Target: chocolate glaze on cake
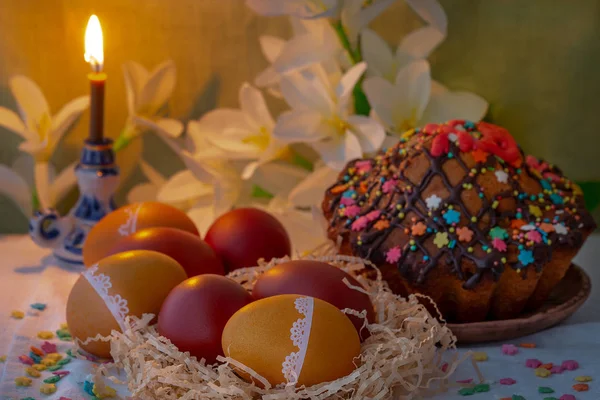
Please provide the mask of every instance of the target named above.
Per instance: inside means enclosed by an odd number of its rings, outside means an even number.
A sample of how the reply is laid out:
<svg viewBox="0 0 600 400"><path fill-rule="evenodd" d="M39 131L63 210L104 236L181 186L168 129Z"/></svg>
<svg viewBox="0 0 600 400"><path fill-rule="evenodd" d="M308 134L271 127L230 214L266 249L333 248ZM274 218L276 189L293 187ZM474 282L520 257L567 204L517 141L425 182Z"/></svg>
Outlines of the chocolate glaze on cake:
<svg viewBox="0 0 600 400"><path fill-rule="evenodd" d="M333 238L341 235L353 254L372 260L377 265L394 265L404 279L415 285L425 284L431 270L445 264L462 281L463 289L473 289L487 273L497 280L508 267L525 277L532 265L538 273L552 259L553 251L561 246L580 247L588 233L595 227L594 221L584 207L582 194L578 186L566 178L557 167L523 154L508 131L493 124L450 121L441 125L432 124L405 133L398 144L372 158L350 162L341 174L338 182L328 189L323 204L323 209L330 222L329 236Z"/></svg>

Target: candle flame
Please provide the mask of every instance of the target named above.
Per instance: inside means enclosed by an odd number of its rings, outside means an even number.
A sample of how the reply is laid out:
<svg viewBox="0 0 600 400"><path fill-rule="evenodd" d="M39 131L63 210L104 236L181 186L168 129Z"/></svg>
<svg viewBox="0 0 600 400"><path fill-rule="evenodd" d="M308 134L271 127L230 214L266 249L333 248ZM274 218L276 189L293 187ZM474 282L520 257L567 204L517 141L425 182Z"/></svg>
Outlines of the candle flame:
<svg viewBox="0 0 600 400"><path fill-rule="evenodd" d="M85 34L85 53L84 55L85 61L89 62L95 72L101 72L104 60L103 43L103 36L101 26L98 18L96 15L92 15L89 19Z"/></svg>

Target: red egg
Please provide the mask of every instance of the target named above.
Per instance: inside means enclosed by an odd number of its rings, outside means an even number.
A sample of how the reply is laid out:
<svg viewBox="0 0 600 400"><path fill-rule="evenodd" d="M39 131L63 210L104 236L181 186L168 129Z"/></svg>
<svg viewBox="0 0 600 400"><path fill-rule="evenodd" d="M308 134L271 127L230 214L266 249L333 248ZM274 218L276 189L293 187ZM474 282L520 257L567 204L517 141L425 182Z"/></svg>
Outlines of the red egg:
<svg viewBox="0 0 600 400"><path fill-rule="evenodd" d="M114 245L107 255L110 255L131 250L153 250L168 255L177 261L184 269L188 277L204 274L215 274L224 275L224 268L220 260L210 246L204 241L197 236L188 232L174 228L164 227L155 227L139 231L132 235L123 238Z"/></svg>
<svg viewBox="0 0 600 400"><path fill-rule="evenodd" d="M359 311L366 310L368 322L375 322L375 312L368 295L357 290L351 289L342 281L345 277L352 286L363 287L356 279L341 269L323 262L308 260L296 260L280 264L270 269L256 280L253 290L253 296L256 300L282 294L296 294L310 296L323 300L335 306L341 310L347 308ZM367 329L361 331L363 324L363 319L354 316L348 315L358 332L362 340L368 337Z"/></svg>
<svg viewBox="0 0 600 400"><path fill-rule="evenodd" d="M229 318L241 308L253 301L252 296L240 285L227 277L211 274L205 274L187 279L171 290L163 304L158 317L158 330L160 334L166 337L182 351L189 351L191 355L206 359L208 363L215 363L217 355L223 355L221 343L222 332Z"/></svg>
<svg viewBox="0 0 600 400"><path fill-rule="evenodd" d="M264 211L253 208L239 208L222 215L210 227L205 238L206 242L212 247L223 262L227 272L241 268L255 266L258 259L263 258L268 261L274 258L278 258L291 254L291 245L289 237L284 227L276 218Z"/></svg>

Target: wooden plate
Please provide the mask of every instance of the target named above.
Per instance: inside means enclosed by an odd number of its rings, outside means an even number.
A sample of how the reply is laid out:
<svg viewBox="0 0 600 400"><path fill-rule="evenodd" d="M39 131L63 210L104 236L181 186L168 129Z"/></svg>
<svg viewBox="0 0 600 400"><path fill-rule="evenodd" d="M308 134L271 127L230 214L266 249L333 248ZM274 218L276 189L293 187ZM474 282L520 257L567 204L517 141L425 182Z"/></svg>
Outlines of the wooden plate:
<svg viewBox="0 0 600 400"><path fill-rule="evenodd" d="M448 326L456 336L459 344L479 343L493 341L508 340L532 334L549 328L557 324L573 314L587 299L591 290L591 284L589 276L578 266L572 264L563 279L553 291L544 305L538 310L524 314L518 318L507 320L488 321L472 323L456 324L448 324Z"/></svg>

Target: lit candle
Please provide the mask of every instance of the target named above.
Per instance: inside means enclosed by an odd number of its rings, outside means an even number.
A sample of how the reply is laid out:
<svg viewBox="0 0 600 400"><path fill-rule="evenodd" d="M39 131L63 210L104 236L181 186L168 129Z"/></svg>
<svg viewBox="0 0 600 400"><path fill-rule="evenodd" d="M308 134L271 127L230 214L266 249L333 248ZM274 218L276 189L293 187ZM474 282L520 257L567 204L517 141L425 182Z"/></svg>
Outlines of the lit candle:
<svg viewBox="0 0 600 400"><path fill-rule="evenodd" d="M104 59L102 30L98 19L96 15L92 15L89 19L85 35L85 50L84 59L91 65L93 72L88 74L88 79L90 80L91 90L90 119L89 141L93 143L103 143L104 103L105 84L107 76L102 71Z"/></svg>

